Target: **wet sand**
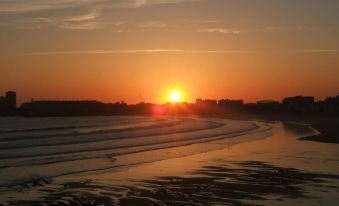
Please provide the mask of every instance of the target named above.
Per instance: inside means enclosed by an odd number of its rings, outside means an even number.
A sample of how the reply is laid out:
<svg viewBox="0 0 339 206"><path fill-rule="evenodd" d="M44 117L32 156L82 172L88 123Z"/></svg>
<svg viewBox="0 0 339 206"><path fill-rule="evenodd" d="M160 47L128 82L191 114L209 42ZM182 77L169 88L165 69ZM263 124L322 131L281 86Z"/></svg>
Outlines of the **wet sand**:
<svg viewBox="0 0 339 206"><path fill-rule="evenodd" d="M269 121L277 121L292 122L310 125L320 133L318 134L312 135L301 138L301 140L305 140L312 141L327 143L332 143L339 144L339 118L334 116L333 117L321 116L314 116L302 115L298 116L294 115L284 115L280 114L272 115L274 114L268 115L263 115L244 115L236 116L240 119L257 119Z"/></svg>
<svg viewBox="0 0 339 206"><path fill-rule="evenodd" d="M305 140L314 141L328 143L334 143L339 144L339 119L335 118L331 118L333 119L318 119L311 120L311 124L313 128L314 128L320 132L320 134L310 136L302 138L300 139Z"/></svg>
<svg viewBox="0 0 339 206"><path fill-rule="evenodd" d="M271 135L263 136L262 138L238 144L232 139L223 139L210 142L131 154L114 157L117 164L123 162L127 165L104 171L91 172L64 176L54 179L50 182L42 183L14 192L2 193L1 201L9 205L142 205L251 205L337 205L339 198L339 145L298 140L304 137L313 136L316 132L307 125L288 123L275 123ZM133 165L141 158L145 158L145 163ZM191 152L199 149L200 153L195 154ZM201 154L201 147L206 148Z"/></svg>

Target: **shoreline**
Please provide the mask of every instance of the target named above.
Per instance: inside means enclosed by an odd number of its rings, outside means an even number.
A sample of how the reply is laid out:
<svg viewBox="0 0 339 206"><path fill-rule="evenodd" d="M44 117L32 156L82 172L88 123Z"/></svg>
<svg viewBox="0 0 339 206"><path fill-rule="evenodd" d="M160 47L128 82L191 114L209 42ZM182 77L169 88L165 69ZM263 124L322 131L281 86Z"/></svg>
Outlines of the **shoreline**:
<svg viewBox="0 0 339 206"><path fill-rule="evenodd" d="M319 134L309 136L300 138L300 140L312 141L322 143L326 143L339 144L339 117L314 116L310 116L282 115L266 115L244 114L235 114L232 118L242 120L267 121L280 122L278 121L287 122L292 122L304 124L308 125L319 132ZM221 116L221 118L226 118L230 119L232 117L228 116Z"/></svg>
<svg viewBox="0 0 339 206"><path fill-rule="evenodd" d="M102 172L94 172L58 177L46 185L25 189L17 200L12 199L9 205L25 205L32 206L52 203L56 205L68 204L93 205L115 205L128 206L132 205L153 206L174 205L178 206L225 205L243 205L247 206L270 205L333 205L338 201L337 192L339 188L339 169L337 152L339 148L337 144L320 144L316 142L298 140L300 136L308 135L315 131L304 125L295 125L281 122L274 124L273 135L269 137L234 145L222 140L189 146L194 150L200 147L205 148L205 152L184 156L182 152L188 152L185 146L175 148L144 152L138 154L124 155L117 158L116 162L131 162L140 158L153 157L155 161L147 162L136 165L125 166ZM214 146L221 145L218 150L209 150L207 146ZM160 154L170 158L168 159L157 159Z"/></svg>
<svg viewBox="0 0 339 206"><path fill-rule="evenodd" d="M317 120L319 121L313 121L311 124L311 126L321 133L319 134L306 137L300 138L300 140L313 141L325 143L339 144L339 120L331 121L321 121Z"/></svg>
<svg viewBox="0 0 339 206"><path fill-rule="evenodd" d="M204 143L224 139L234 144L238 141L246 141L254 137L258 134L265 133L271 130L271 126L261 123L254 124L244 121L217 120L216 122L228 123L222 127L214 129L208 128L203 131L198 130L193 132L186 132L175 134L170 133L165 135L155 136L152 135L146 138L113 140L93 143L79 143L76 148L79 151L82 147L87 150L76 153L73 149L71 154L63 152L55 156L52 150L46 150L50 148L59 149L52 147L44 148L47 153L48 158L44 158L45 154L41 159L37 155L30 157L24 154L31 152L42 154L38 147L33 151L25 149L20 149L12 152L15 158L9 159L9 154L6 150L1 153L6 159L1 163L8 166L0 171L3 176L8 176L0 182L15 184L15 182L23 182L24 186L32 182L39 183L40 177L57 177L64 174L75 174L80 171L81 172L103 170L114 168L118 165L128 165L128 162L111 162L117 156L133 154L139 154L144 152L157 153L157 157L161 159L176 157L180 157L180 155L176 154L177 148L194 145L199 145L201 148L196 147L192 150L182 151L184 155L189 155L206 151L207 148L210 150L219 149L218 145L210 145L207 147L203 147ZM173 151L171 156L166 152L163 154L155 152L154 150L161 151ZM143 159L130 163L133 164L145 161ZM67 151L68 145L61 148L63 151ZM117 148L118 144L126 146ZM101 149L109 147L108 151ZM28 171L30 173L21 172L21 170ZM174 130L170 127L170 131ZM150 156L151 160L154 157ZM203 119L198 121L200 123Z"/></svg>

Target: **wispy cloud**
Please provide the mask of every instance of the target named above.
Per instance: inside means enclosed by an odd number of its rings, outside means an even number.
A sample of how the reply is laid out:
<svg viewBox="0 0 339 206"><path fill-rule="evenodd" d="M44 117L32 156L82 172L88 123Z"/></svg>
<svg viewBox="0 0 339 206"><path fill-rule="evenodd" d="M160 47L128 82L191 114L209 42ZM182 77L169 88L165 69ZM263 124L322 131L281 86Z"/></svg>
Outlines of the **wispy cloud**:
<svg viewBox="0 0 339 206"><path fill-rule="evenodd" d="M103 8L137 8L149 5L166 4L179 3L193 1L198 1L196 0L0 0L0 14L12 14L32 12L47 10L56 9L62 9L74 7L95 6Z"/></svg>
<svg viewBox="0 0 339 206"><path fill-rule="evenodd" d="M98 9L94 9L94 10L87 14L76 16L69 17L64 19L64 21L76 22L83 21L88 21L96 19L100 16L100 13Z"/></svg>
<svg viewBox="0 0 339 206"><path fill-rule="evenodd" d="M219 23L222 21L218 20L210 19L203 20L199 19L201 20L197 19L197 20L190 19L185 19L181 20L182 23L195 24L208 24Z"/></svg>
<svg viewBox="0 0 339 206"><path fill-rule="evenodd" d="M147 22L139 24L139 27L156 27L163 28L168 26L169 25L163 22L158 21L154 21L152 22Z"/></svg>
<svg viewBox="0 0 339 206"><path fill-rule="evenodd" d="M225 54L258 53L272 52L281 53L330 53L328 54L335 53L339 53L339 49L320 49L298 50L279 50L271 51L249 50L202 50L170 49L133 49L129 50L87 50L65 51L47 51L27 53L25 55L35 56L52 55L80 55L85 54L89 55L112 54L148 54L169 53L173 53L194 54Z"/></svg>
<svg viewBox="0 0 339 206"><path fill-rule="evenodd" d="M60 9L74 7L89 5L102 2L105 2L105 0L1 0L0 3L0 13L11 13L9 14L22 13L33 12L38 11L54 9Z"/></svg>
<svg viewBox="0 0 339 206"><path fill-rule="evenodd" d="M78 30L93 30L102 28L102 24L99 22L86 22L76 23L64 22L58 25L59 28L67 29Z"/></svg>
<svg viewBox="0 0 339 206"><path fill-rule="evenodd" d="M113 21L108 12L113 9L126 8L134 9L147 6L178 3L192 1L197 1L195 0L0 0L0 15L10 15L10 21L7 25L22 29L23 28L39 29L44 27L44 24L51 24L63 29L91 30L105 28L109 26L119 26L124 23L120 21ZM166 23L156 22L147 22L139 26L141 27L167 27ZM70 16L69 8L73 8L72 13L76 13L77 15ZM86 11L86 10L90 12L82 14L78 12ZM45 12L48 10L56 10L52 12ZM16 19L11 17L16 16ZM123 31L120 28L119 31Z"/></svg>
<svg viewBox="0 0 339 206"><path fill-rule="evenodd" d="M123 22L111 22L93 21L88 21L84 22L83 21L79 22L60 22L56 25L60 28L66 29L81 30L93 30L106 28L108 26L118 26L123 24ZM118 30L119 32L123 31L125 30Z"/></svg>
<svg viewBox="0 0 339 206"><path fill-rule="evenodd" d="M134 0L135 7L138 7L150 5L165 4L181 3L186 2L190 2L199 1L197 0Z"/></svg>
<svg viewBox="0 0 339 206"><path fill-rule="evenodd" d="M213 33L228 34L240 34L241 32L240 30L231 28L209 28L205 29L199 29L198 32L207 33Z"/></svg>
<svg viewBox="0 0 339 206"><path fill-rule="evenodd" d="M20 28L23 28L29 26L33 28L40 28L45 24L50 24L63 29L84 30L91 30L104 28L108 26L119 26L125 23L123 22L117 21L113 21L102 17L101 10L99 9L94 9L84 14L69 16L44 17L39 17L26 20L22 23L25 24Z"/></svg>
<svg viewBox="0 0 339 206"><path fill-rule="evenodd" d="M68 29L76 29L89 30L98 29L102 27L102 22L98 21L98 19L100 15L100 13L98 9L96 9L84 15L81 15L75 16L60 18L56 19L55 22L56 23L58 27Z"/></svg>
<svg viewBox="0 0 339 206"><path fill-rule="evenodd" d="M289 52L298 53L338 53L339 51L339 49L309 49L307 50L289 50Z"/></svg>
<svg viewBox="0 0 339 206"><path fill-rule="evenodd" d="M260 31L269 32L273 32L278 31L276 32L283 31L314 31L318 30L318 29L314 27L300 26L293 26L295 27L291 26L269 26L267 27L266 27L260 30Z"/></svg>
<svg viewBox="0 0 339 206"><path fill-rule="evenodd" d="M227 28L211 28L199 29L198 32L207 33L211 33L230 34L236 34L247 33L266 32L303 32L314 31L318 30L318 29L314 27L300 26L293 27L289 26L266 26L268 27L260 28L245 29Z"/></svg>
<svg viewBox="0 0 339 206"><path fill-rule="evenodd" d="M89 50L67 51L58 51L36 52L28 53L25 55L35 55L33 56L42 55L63 55L82 54L146 54L167 53L177 53L198 54L203 54L224 53L248 53L253 52L255 51L247 50L194 50L174 49L135 49L131 50Z"/></svg>

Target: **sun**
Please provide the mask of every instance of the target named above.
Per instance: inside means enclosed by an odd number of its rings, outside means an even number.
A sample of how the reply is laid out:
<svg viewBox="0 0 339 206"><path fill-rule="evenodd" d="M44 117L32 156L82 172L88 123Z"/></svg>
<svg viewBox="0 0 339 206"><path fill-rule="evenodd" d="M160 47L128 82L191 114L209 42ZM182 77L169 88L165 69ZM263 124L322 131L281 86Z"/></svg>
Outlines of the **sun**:
<svg viewBox="0 0 339 206"><path fill-rule="evenodd" d="M170 102L176 103L177 102L181 101L181 97L182 97L181 93L178 91L172 91L171 93L170 91L169 98Z"/></svg>

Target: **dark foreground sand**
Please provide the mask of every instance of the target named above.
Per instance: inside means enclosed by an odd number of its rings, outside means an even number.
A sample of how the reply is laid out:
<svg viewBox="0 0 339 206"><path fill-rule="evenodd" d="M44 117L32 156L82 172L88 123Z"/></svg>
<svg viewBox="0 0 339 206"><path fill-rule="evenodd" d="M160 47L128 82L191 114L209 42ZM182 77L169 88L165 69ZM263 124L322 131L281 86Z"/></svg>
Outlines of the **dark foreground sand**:
<svg viewBox="0 0 339 206"><path fill-rule="evenodd" d="M329 143L334 143L339 144L339 119L335 118L336 119L332 118L333 119L312 119L310 122L313 128L314 128L320 132L320 134L310 136L301 138L303 140L307 140L320 142Z"/></svg>
<svg viewBox="0 0 339 206"><path fill-rule="evenodd" d="M118 168L103 172L81 174L56 178L50 183L43 184L5 195L1 198L2 202L11 205L120 205L128 206L175 205L181 206L189 205L338 205L339 199L339 145L297 140L302 137L314 136L314 132L310 127L300 124L284 123L276 123L271 137L234 146L227 144L222 140L199 145L207 147L212 144L220 145L219 150L213 151L206 151L205 153ZM194 148L196 145L147 152L117 157L117 161L129 162L142 157L167 155Z"/></svg>

